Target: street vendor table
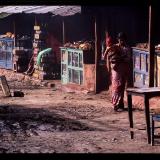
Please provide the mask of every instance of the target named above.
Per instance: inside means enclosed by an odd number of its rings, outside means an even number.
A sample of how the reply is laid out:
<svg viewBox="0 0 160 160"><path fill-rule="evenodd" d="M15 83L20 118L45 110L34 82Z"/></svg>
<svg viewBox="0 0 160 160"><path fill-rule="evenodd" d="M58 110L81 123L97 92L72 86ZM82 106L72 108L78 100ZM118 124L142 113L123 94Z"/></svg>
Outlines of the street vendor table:
<svg viewBox="0 0 160 160"><path fill-rule="evenodd" d="M152 143L151 142L151 138L150 121L150 114L149 103L149 99L153 97L160 96L160 87L151 87L147 88L129 88L125 91L127 91L128 110L129 119L130 127L130 132L131 138L132 140L134 136L133 127L133 121L132 104L132 95L141 96L144 98L144 106L146 121L147 130L147 134L148 144Z"/></svg>

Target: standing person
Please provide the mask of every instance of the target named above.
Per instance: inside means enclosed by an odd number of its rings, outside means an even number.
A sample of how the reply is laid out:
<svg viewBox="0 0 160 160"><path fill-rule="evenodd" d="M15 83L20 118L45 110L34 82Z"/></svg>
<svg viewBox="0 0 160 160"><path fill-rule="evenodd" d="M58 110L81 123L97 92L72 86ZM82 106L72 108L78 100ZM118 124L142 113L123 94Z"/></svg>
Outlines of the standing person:
<svg viewBox="0 0 160 160"><path fill-rule="evenodd" d="M101 75L103 80L101 84L101 87L104 88L109 89L110 83L111 85L110 74L111 76L110 61L109 63L108 58L107 51L113 43L112 37L110 35L108 31L105 31L105 38L103 42L102 47L101 53L102 53L101 61L100 65L101 63Z"/></svg>
<svg viewBox="0 0 160 160"><path fill-rule="evenodd" d="M105 31L105 39L102 44L102 59L105 59L106 57L106 53L108 48L113 44L113 40L112 40L111 36L110 36L108 31Z"/></svg>
<svg viewBox="0 0 160 160"><path fill-rule="evenodd" d="M129 72L129 65L131 61L131 51L126 42L126 36L123 32L119 33L117 38L118 40L118 44L114 44L109 47L106 51L106 54L108 54L108 56L111 66L111 74L112 92L112 103L115 111L120 111L124 110L124 96L125 86L128 78Z"/></svg>

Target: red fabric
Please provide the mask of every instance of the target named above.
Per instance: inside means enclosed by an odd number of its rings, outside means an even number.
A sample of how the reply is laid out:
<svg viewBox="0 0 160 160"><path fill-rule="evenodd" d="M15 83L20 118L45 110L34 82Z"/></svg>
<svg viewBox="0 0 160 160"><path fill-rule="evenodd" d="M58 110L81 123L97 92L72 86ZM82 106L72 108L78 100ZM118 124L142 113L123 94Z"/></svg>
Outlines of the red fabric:
<svg viewBox="0 0 160 160"><path fill-rule="evenodd" d="M110 36L106 38L106 46L111 46L113 43L113 41L111 37Z"/></svg>
<svg viewBox="0 0 160 160"><path fill-rule="evenodd" d="M115 65L117 65L114 70L112 67L112 103L114 106L123 103L124 94L125 86L127 80L129 69L128 70L129 66L128 66L129 64L127 63L120 63Z"/></svg>
<svg viewBox="0 0 160 160"><path fill-rule="evenodd" d="M59 40L55 38L52 34L48 34L47 41L47 47L51 47L56 55L57 62L60 63L61 61L61 57L60 50L59 46L60 47L63 45L58 41Z"/></svg>

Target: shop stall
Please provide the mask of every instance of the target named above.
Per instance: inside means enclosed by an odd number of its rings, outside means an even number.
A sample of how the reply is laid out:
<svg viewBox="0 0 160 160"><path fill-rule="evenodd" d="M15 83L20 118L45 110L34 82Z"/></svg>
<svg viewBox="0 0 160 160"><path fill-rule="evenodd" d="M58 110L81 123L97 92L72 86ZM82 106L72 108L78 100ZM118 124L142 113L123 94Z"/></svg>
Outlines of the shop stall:
<svg viewBox="0 0 160 160"><path fill-rule="evenodd" d="M148 43L140 43L139 45L138 43L136 47L132 47L133 61L133 77L134 87L149 87L149 64L150 66L149 58L150 54L149 53L148 47ZM155 63L154 68L154 86L156 87L160 86L160 52L158 44L156 47L155 45L155 52L154 59Z"/></svg>
<svg viewBox="0 0 160 160"><path fill-rule="evenodd" d="M12 57L13 53L14 43L14 39L12 38L6 37L4 38L0 38L0 67L3 68L8 69L12 69L13 63L13 55Z"/></svg>
<svg viewBox="0 0 160 160"><path fill-rule="evenodd" d="M76 86L77 85L83 87L89 91L95 91L95 54L93 46L94 45L88 42L78 42L74 44L65 44L64 47L61 47L61 81L63 85L71 84Z"/></svg>
<svg viewBox="0 0 160 160"><path fill-rule="evenodd" d="M16 72L24 72L27 74L42 80L44 80L60 78L60 63L59 66L56 63L56 59L57 53L55 53L54 49L54 47L52 52L48 54L44 54L41 56L39 56L40 52L48 48L50 48L54 45L47 46L46 41L46 34L43 27L42 28L41 23L36 24L35 22L34 30L35 34L33 39L27 39L24 35L18 38L18 34L17 34L19 30L16 30L16 25L18 28L18 24L14 24L15 38L12 42L13 42L12 46L9 50L3 49L3 53L1 54L0 55L0 64L7 69L12 69ZM81 7L79 6L5 6L1 8L0 9L0 14L7 13L10 15L13 14L18 14L23 13L23 17L27 14L31 14L36 17L40 17L39 14L48 15L50 18L57 15L60 16L68 16L76 14L81 12ZM30 43L31 45L28 47L26 44ZM39 61L41 63L36 63ZM9 41L6 42L9 43Z"/></svg>

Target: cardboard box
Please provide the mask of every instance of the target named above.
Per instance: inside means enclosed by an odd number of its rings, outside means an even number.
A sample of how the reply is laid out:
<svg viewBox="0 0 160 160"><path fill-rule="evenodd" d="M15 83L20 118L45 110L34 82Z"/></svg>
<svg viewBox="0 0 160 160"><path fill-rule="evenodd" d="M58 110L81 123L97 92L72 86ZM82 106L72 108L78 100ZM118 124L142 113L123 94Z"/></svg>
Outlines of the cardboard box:
<svg viewBox="0 0 160 160"><path fill-rule="evenodd" d="M39 26L34 26L34 30L36 30L36 31L41 29L41 27Z"/></svg>
<svg viewBox="0 0 160 160"><path fill-rule="evenodd" d="M47 36L43 33L39 33L41 34L34 34L34 38L38 40L41 39L45 39L46 37Z"/></svg>

